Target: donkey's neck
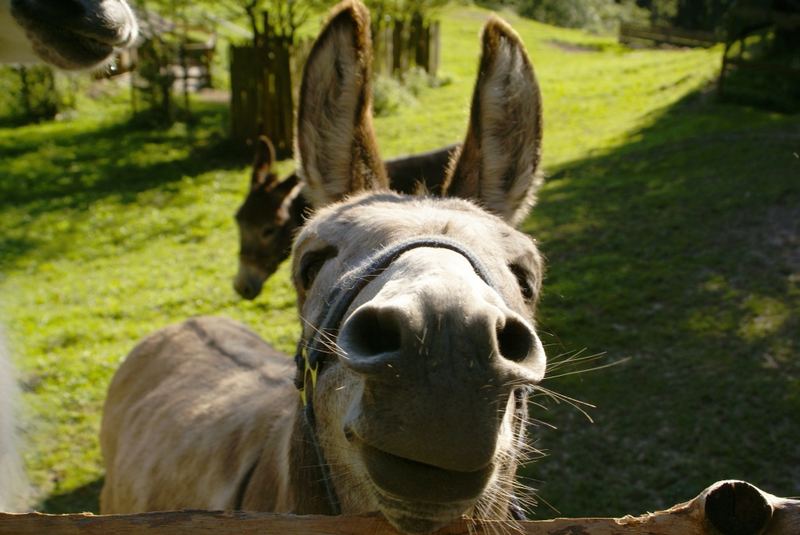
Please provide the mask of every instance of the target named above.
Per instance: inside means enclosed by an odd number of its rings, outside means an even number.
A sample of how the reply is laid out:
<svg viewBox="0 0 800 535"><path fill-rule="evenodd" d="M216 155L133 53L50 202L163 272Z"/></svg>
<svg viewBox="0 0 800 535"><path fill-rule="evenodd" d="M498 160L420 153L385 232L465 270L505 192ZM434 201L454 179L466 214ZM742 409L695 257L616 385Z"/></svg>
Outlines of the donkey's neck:
<svg viewBox="0 0 800 535"><path fill-rule="evenodd" d="M286 401L294 407L274 426L271 444L266 445L256 464L248 481L242 482L245 486L242 496L241 509L246 510L301 514L332 514L327 497L323 473L313 443L312 431L305 421L297 392L292 392L296 399Z"/></svg>
<svg viewBox="0 0 800 535"><path fill-rule="evenodd" d="M325 482L325 478L331 476L322 464L327 462L324 458L320 458L314 445L318 439L314 434L315 430L311 428L300 409L297 413L294 426L292 455L290 457L290 466L292 481L292 486L296 491L296 501L295 514L337 514L328 498Z"/></svg>

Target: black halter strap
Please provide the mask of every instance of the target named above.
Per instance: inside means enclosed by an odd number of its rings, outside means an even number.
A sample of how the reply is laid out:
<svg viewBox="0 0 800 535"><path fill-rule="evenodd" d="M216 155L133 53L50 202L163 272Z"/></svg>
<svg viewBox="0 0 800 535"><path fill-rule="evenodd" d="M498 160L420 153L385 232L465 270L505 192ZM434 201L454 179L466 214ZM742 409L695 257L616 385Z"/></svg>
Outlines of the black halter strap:
<svg viewBox="0 0 800 535"><path fill-rule="evenodd" d="M452 250L460 254L468 260L479 277L492 288L496 288L488 271L480 260L467 248L454 240L437 236L416 238L396 244L379 251L358 266L346 273L339 279L331 290L326 301L328 308L312 326L314 331L309 340L300 340L295 358L299 371L296 384L306 405L309 401L304 391L310 378L313 387L316 383L316 376L321 361L331 353L325 349L323 340L337 331L349 307L366 285L378 276L404 253L417 248L440 248Z"/></svg>
<svg viewBox="0 0 800 535"><path fill-rule="evenodd" d="M439 236L416 238L393 245L380 250L360 264L340 277L331 290L326 301L328 309L321 314L318 321L312 325L312 335L308 340L301 338L298 344L295 359L297 370L295 384L300 393L303 406L304 419L309 431L309 439L313 446L320 467L331 514L336 515L341 514L341 507L330 477L330 470L316 436L316 422L313 404L313 398L321 365L325 358L330 356L330 351L325 349L324 340L329 338L338 331L345 314L364 287L377 277L404 253L417 248L433 248L448 249L461 255L469 261L476 274L490 287L497 290L493 280L483 263L467 248L454 240ZM524 519L524 515L515 498L511 498L510 513L513 519Z"/></svg>

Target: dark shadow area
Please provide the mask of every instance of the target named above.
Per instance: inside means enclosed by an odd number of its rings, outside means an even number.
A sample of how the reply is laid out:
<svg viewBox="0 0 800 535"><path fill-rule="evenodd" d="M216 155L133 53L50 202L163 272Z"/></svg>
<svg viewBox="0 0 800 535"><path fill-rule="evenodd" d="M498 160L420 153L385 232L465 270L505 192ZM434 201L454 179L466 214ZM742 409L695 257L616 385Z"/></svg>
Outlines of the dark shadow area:
<svg viewBox="0 0 800 535"><path fill-rule="evenodd" d="M25 161L19 162L11 169L4 169L0 177L0 205L34 203L33 210L46 210L52 202L59 208L84 208L94 201L111 194L133 195L156 186L162 186L187 175L192 176L208 170L237 167L248 161L249 157L236 150L226 137L227 111L225 107L207 105L195 112L197 126L178 132L171 130L158 130L126 121L122 121L78 134L50 135L43 133L15 138L12 146L0 146L0 153L5 161L25 157ZM152 154L153 146L158 146L158 154Z"/></svg>
<svg viewBox="0 0 800 535"><path fill-rule="evenodd" d="M0 236L0 271L16 258L21 257L38 247L41 242L29 237L22 238L14 237ZM6 228L4 232L9 232L11 229Z"/></svg>
<svg viewBox="0 0 800 535"><path fill-rule="evenodd" d="M794 73L780 74L774 74L741 70L735 70L727 75L725 82L725 93L722 98L723 101L731 103L741 103L779 112L797 112L800 108L800 67Z"/></svg>
<svg viewBox="0 0 800 535"><path fill-rule="evenodd" d="M56 130L55 134L45 129L21 130L20 136L0 141L0 210L24 207L24 216L6 223L5 236L0 239L0 271L8 268L27 253L44 247L55 255L64 246L63 242L36 235L26 230L31 221L58 210L87 211L96 202L112 196L122 203L135 203L140 193L159 188L166 196L180 192L180 181L186 177L194 177L211 170L240 168L250 160L250 152L236 147L227 137L228 109L223 105L202 103L195 107L192 126L178 125L166 130L153 129L124 119L94 128Z"/></svg>
<svg viewBox="0 0 800 535"><path fill-rule="evenodd" d="M100 478L69 492L52 494L35 506L35 510L46 513L53 514L66 514L80 512L86 512L99 513L99 498L104 482L104 478Z"/></svg>
<svg viewBox="0 0 800 535"><path fill-rule="evenodd" d="M24 117L16 116L0 116L0 128L12 128L30 125L45 121L37 121L29 119Z"/></svg>
<svg viewBox="0 0 800 535"><path fill-rule="evenodd" d="M631 136L631 141L614 151L564 165L553 173L525 229L540 240L549 265L539 317L552 364L585 347L584 355L604 354L600 360L575 365L577 369L618 362L610 369L546 380L544 386L595 405L591 424L579 411L541 395L535 399L551 410L532 406L532 415L559 428L534 427L535 445L549 456L526 467L522 474L542 482L537 494L567 516L618 516L656 510L689 499L717 479L742 478L783 497L800 494L800 177L800 118L710 102L698 93L653 117L650 125ZM553 515L542 505L539 518ZM571 369L569 365L550 374L555 376Z"/></svg>

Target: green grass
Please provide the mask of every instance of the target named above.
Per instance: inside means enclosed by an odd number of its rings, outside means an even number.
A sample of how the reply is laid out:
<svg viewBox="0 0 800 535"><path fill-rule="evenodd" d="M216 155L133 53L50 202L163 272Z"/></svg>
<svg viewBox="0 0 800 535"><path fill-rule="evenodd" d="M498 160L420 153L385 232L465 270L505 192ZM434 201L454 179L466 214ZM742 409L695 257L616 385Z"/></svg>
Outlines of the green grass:
<svg viewBox="0 0 800 535"><path fill-rule="evenodd" d="M597 405L590 424L577 410L540 399L550 410L535 409L535 416L559 428L536 427L536 444L549 455L525 469L542 498L568 515L615 515L653 510L688 498L716 479L741 476L778 495L800 494L800 227L800 130L798 118L714 103L704 90L718 69L720 50L627 51L610 39L554 28L505 14L526 42L542 86L545 111L545 165L550 175L537 207L523 228L538 238L549 265L540 316L549 354L604 354L596 364L620 363L606 370L548 380L548 387ZM198 108L199 125L157 132L129 126L123 104L87 105L73 121L0 130L0 307L24 382L26 463L44 511L96 510L102 471L96 439L105 388L118 363L140 338L161 327L197 314L223 314L245 322L281 349L291 351L298 330L286 264L254 303L239 300L229 284L236 267L237 238L232 216L247 185L246 163L231 157L223 139L225 111L208 105ZM384 156L433 148L462 138L477 62L479 29L489 12L471 7L453 7L443 13L442 73L451 83L421 91L415 103L375 122ZM579 44L589 51L567 51L562 43ZM554 514L543 506L538 516Z"/></svg>

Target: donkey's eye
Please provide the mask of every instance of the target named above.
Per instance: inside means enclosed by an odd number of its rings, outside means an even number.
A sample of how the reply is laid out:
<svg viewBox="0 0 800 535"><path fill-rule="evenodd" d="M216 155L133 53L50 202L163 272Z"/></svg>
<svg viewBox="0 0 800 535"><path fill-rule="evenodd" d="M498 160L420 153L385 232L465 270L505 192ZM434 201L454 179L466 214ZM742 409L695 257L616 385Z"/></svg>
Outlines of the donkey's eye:
<svg viewBox="0 0 800 535"><path fill-rule="evenodd" d="M275 227L271 226L266 226L264 227L263 227L261 232L263 240L271 237L275 233L277 229Z"/></svg>
<svg viewBox="0 0 800 535"><path fill-rule="evenodd" d="M532 300L534 296L534 292L533 285L531 281L531 276L525 269L520 266L512 263L509 268L516 278L522 295L525 300L528 301Z"/></svg>
<svg viewBox="0 0 800 535"><path fill-rule="evenodd" d="M314 280L326 262L337 255L339 251L334 247L327 247L320 250L310 252L303 256L300 262L299 272L300 278L300 282L306 290L313 284Z"/></svg>

